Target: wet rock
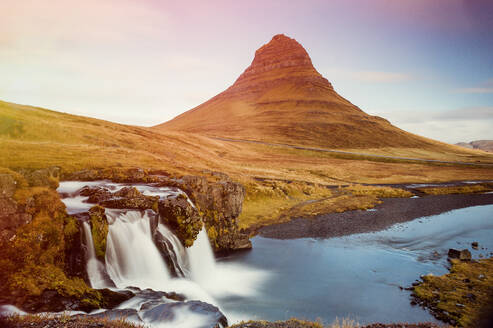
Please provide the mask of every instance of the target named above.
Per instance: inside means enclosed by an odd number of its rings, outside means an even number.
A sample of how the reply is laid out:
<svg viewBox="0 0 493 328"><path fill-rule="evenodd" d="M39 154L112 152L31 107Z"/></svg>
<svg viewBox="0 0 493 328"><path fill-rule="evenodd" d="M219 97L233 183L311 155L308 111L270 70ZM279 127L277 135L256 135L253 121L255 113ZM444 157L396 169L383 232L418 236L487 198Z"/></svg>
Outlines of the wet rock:
<svg viewBox="0 0 493 328"><path fill-rule="evenodd" d="M142 316L144 320L152 323L155 322L167 322L171 323L175 320L183 320L183 316L190 316L190 314L195 314L200 316L201 322L200 328L212 328L227 327L228 323L226 318L222 312L216 307L207 303L199 301L190 301L188 302L177 302L165 304L161 304L151 309L144 312Z"/></svg>
<svg viewBox="0 0 493 328"><path fill-rule="evenodd" d="M470 251L466 249L462 250L453 249L449 249L448 254L449 259L459 259L463 261L470 261L471 259L471 255Z"/></svg>
<svg viewBox="0 0 493 328"><path fill-rule="evenodd" d="M128 209L139 209L141 210L152 209L156 210L157 208L158 196L148 196L144 195L138 191L135 187L125 187L113 194L111 199L104 200L99 204L107 208Z"/></svg>
<svg viewBox="0 0 493 328"><path fill-rule="evenodd" d="M80 221L74 218L73 219L75 221L71 224L75 224L77 231L69 235L65 234L65 265L64 270L68 277L78 277L82 279L87 283L89 283L89 279L87 273L86 267L87 259L87 252L84 246L83 241L83 230L82 232Z"/></svg>
<svg viewBox="0 0 493 328"><path fill-rule="evenodd" d="M477 250L479 245L478 242L474 241L476 242L472 242L471 245L473 249Z"/></svg>
<svg viewBox="0 0 493 328"><path fill-rule="evenodd" d="M186 254L176 254L176 250L168 239L164 237L160 231L154 228L153 231L153 240L167 266L170 273L173 277L185 277L185 273L180 265L174 265L179 263L177 256L181 256L182 260L187 258Z"/></svg>
<svg viewBox="0 0 493 328"><path fill-rule="evenodd" d="M104 308L111 309L128 300L135 296L133 292L125 290L126 291L120 291L116 292L106 288L107 289L100 289L99 291L101 294L103 299L102 303L102 307Z"/></svg>
<svg viewBox="0 0 493 328"><path fill-rule="evenodd" d="M158 207L161 221L173 231L183 244L186 247L191 246L202 228L202 219L197 209L192 206L185 195L178 195L177 197L160 200Z"/></svg>
<svg viewBox="0 0 493 328"><path fill-rule="evenodd" d="M101 187L97 186L98 187L92 187L86 186L81 189L79 195L88 197L87 203L94 203L99 204L111 198L112 197L112 193L106 188Z"/></svg>
<svg viewBox="0 0 493 328"><path fill-rule="evenodd" d="M96 256L100 261L104 262L106 249L106 244L108 232L108 221L105 213L105 209L100 206L93 206L89 211L91 230Z"/></svg>
<svg viewBox="0 0 493 328"><path fill-rule="evenodd" d="M216 182L210 182L205 177L191 176L184 176L180 188L184 190L198 208L206 226L211 245L216 253L221 252L227 252L232 250L251 249L251 243L248 235L240 232L238 228L237 219L241 213L243 201L245 196L245 189L241 184L231 181L227 175L216 175L220 180Z"/></svg>

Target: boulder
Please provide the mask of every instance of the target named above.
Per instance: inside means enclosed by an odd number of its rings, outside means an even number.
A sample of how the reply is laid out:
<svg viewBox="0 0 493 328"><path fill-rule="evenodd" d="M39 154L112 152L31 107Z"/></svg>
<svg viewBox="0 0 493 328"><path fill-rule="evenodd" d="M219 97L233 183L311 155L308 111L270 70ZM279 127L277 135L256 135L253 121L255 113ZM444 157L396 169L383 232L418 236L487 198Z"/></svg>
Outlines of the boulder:
<svg viewBox="0 0 493 328"><path fill-rule="evenodd" d="M187 247L192 246L194 241L201 230L203 225L201 216L197 210L188 200L187 196L181 194L176 197L172 197L165 199L159 201L159 206L158 206L161 222L170 228L180 240L186 248Z"/></svg>
<svg viewBox="0 0 493 328"><path fill-rule="evenodd" d="M216 307L207 303L199 301L190 301L186 302L177 302L158 305L144 312L142 316L145 321L151 323L166 322L173 323L175 320L177 325L185 326L184 325L187 319L193 321L194 327L207 328L214 328L227 327L228 325L227 319L221 311ZM197 315L200 321L200 326L194 326L198 324L192 316L193 314Z"/></svg>
<svg viewBox="0 0 493 328"><path fill-rule="evenodd" d="M180 187L187 193L199 210L207 230L211 245L216 253L221 253L236 250L250 249L252 247L248 235L240 232L236 220L241 213L243 201L245 196L245 189L241 184L231 181L227 175L221 174L217 176L220 180L216 182L210 182L205 177L191 176L184 176Z"/></svg>
<svg viewBox="0 0 493 328"><path fill-rule="evenodd" d="M92 203L99 204L109 199L113 196L111 192L106 188L100 187L92 187L86 186L81 189L79 195L88 197L87 203Z"/></svg>
<svg viewBox="0 0 493 328"><path fill-rule="evenodd" d="M100 202L101 205L108 208L127 209L138 209L142 210L149 209L157 209L158 196L148 196L144 195L138 191L135 187L125 187L112 195L112 198Z"/></svg>
<svg viewBox="0 0 493 328"><path fill-rule="evenodd" d="M461 250L453 249L449 249L448 253L448 257L451 259L459 259L463 261L470 261L471 259L471 254L469 250L465 249Z"/></svg>

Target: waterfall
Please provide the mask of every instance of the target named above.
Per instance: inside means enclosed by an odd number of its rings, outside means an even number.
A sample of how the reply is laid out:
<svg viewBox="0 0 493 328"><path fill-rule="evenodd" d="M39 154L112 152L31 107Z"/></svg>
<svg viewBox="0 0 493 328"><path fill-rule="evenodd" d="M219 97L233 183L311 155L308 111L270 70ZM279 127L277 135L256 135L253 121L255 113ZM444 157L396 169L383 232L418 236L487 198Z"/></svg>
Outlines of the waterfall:
<svg viewBox="0 0 493 328"><path fill-rule="evenodd" d="M180 277L188 277L190 274L189 263L186 251L180 240L164 225L158 222L157 230L161 235L164 239L164 245L168 254L168 257L172 263L175 273Z"/></svg>
<svg viewBox="0 0 493 328"><path fill-rule="evenodd" d="M107 238L106 261L107 271L111 278L119 288L124 288L130 286L135 286L143 289L150 288L157 290L166 290L166 282L170 280L170 276L165 263L152 239L151 224L149 213L134 210L126 211L106 210L107 217L111 220Z"/></svg>
<svg viewBox="0 0 493 328"><path fill-rule="evenodd" d="M91 286L93 288L99 289L108 287L106 280L103 273L105 269L104 270L104 266L96 257L93 239L92 237L91 228L88 222L83 222L83 227L86 245L88 257L86 267Z"/></svg>
<svg viewBox="0 0 493 328"><path fill-rule="evenodd" d="M191 275L191 279L202 285L208 283L213 276L217 274L214 255L210 244L206 230L203 228L198 235L192 247L189 248L187 253L188 253L190 263Z"/></svg>
<svg viewBox="0 0 493 328"><path fill-rule="evenodd" d="M175 292L184 296L187 301L198 300L220 307L221 300L228 300L232 297L249 297L256 294L259 283L265 279L265 274L253 269L227 262L216 262L205 228L202 229L193 245L185 249L181 242L168 227L159 222L158 214L153 211L106 209L105 213L108 221L108 230L104 263L97 260L89 222L82 223L85 243L87 250L87 271L91 286L97 288L117 287L115 289L125 289L132 286L142 289L150 288L156 291ZM66 195L63 199L70 213L81 212L94 204L86 203L87 199L82 197L78 191L86 185L111 187L111 191L127 185L111 183L104 181L90 183L82 182L62 182L58 190ZM205 319L200 312L177 309L172 311L176 319L171 321L157 322L141 317L151 327L202 327ZM140 315L148 309L141 306L146 302L150 307L156 302L155 298L148 296L143 292L132 299L119 305L118 309L135 309ZM164 198L182 192L163 187L143 186L137 185L142 192ZM157 302L168 302L170 300L162 299Z"/></svg>

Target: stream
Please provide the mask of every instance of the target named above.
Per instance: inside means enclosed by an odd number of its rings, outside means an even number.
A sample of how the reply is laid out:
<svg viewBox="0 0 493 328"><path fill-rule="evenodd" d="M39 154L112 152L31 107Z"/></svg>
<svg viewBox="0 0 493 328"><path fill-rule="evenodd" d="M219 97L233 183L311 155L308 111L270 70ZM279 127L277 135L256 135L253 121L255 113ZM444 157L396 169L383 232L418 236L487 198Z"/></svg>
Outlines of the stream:
<svg viewBox="0 0 493 328"><path fill-rule="evenodd" d="M493 204L463 208L394 225L383 231L330 238L273 239L259 236L252 239L254 249L215 259L205 229L201 232L192 247L185 249L174 234L160 222L155 231L151 231L151 222L158 215L152 211L122 210L105 209L109 225L105 262L96 259L89 222L83 222L84 243L87 250L87 271L92 287L134 291L137 295L111 311L99 310L92 313L98 315L111 312L111 317L120 317L152 327L210 327L223 313L230 324L245 320L285 320L293 317L330 323L337 318L351 318L362 324L377 322L435 322L434 318L424 309L410 304L410 291L404 290L423 274L442 275L448 271L447 253L449 248L470 249L474 258L493 256ZM103 186L115 191L129 185L105 181L87 182L61 182L58 189L70 215L88 211L94 204L89 204L78 192L85 186ZM134 185L142 194L162 197L175 197L183 192L177 188L155 187L138 184ZM156 232L164 242L178 276L173 276L156 244ZM185 296L186 301L172 299L160 292L175 292ZM474 241L479 243L479 249L473 250L470 245Z"/></svg>

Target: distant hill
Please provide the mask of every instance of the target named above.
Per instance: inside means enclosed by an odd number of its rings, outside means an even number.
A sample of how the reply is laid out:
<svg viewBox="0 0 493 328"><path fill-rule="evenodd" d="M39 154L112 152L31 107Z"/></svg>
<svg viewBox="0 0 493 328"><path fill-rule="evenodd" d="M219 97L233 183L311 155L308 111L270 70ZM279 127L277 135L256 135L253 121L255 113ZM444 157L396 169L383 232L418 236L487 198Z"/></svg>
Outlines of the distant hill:
<svg viewBox="0 0 493 328"><path fill-rule="evenodd" d="M215 136L332 148L374 148L391 147L433 149L451 147L445 144L411 134L396 127L381 117L368 115L336 92L330 82L315 69L307 52L296 40L281 34L273 37L271 41L256 51L252 64L239 77L231 87L204 103L154 128L163 131L179 131Z"/></svg>
<svg viewBox="0 0 493 328"><path fill-rule="evenodd" d="M460 142L456 144L456 145L472 149L477 149L489 152L493 152L493 140L476 140L478 141L464 142Z"/></svg>

